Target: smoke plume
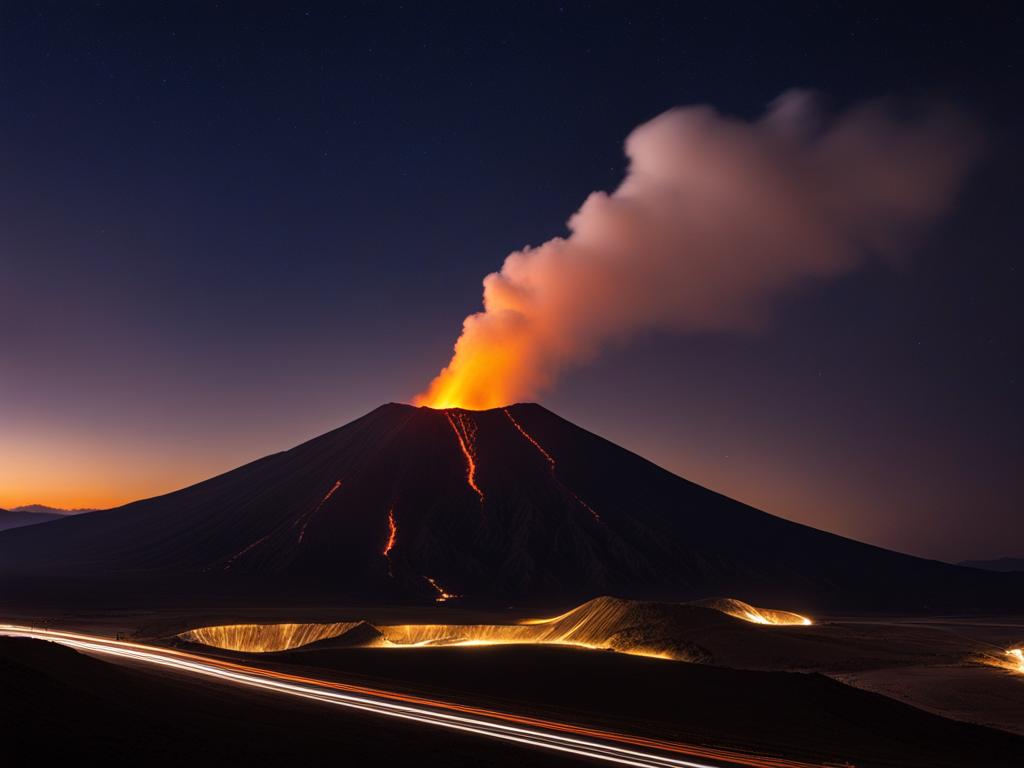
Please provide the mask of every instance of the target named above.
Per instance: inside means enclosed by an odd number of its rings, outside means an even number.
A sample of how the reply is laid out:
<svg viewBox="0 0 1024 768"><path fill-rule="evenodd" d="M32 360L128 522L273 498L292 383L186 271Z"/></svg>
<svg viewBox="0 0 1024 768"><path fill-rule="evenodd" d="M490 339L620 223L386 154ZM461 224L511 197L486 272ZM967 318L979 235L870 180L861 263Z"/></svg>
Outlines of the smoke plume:
<svg viewBox="0 0 1024 768"><path fill-rule="evenodd" d="M624 144L630 167L614 193L593 192L568 222L569 235L509 254L500 270L484 278L483 311L467 316L450 362L415 401L426 406L483 409L532 398L553 386L561 373L594 358L607 344L620 343L639 333L656 330L684 333L757 329L765 323L775 302L797 288L843 275L871 258L897 258L931 222L948 208L979 147L972 127L948 107L908 116L898 117L878 103L863 104L827 121L808 92L791 90L778 98L758 121L748 122L721 115L707 105L673 109L634 129Z"/></svg>

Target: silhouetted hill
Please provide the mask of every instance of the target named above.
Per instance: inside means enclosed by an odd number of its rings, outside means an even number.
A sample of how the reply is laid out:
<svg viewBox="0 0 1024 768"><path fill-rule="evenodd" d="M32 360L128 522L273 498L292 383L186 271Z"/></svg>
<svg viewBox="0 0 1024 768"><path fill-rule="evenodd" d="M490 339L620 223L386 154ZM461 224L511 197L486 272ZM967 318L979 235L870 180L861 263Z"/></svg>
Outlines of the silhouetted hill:
<svg viewBox="0 0 1024 768"><path fill-rule="evenodd" d="M13 508L13 511L65 515L70 515L98 511L93 508L77 508L71 509L57 508L39 504L31 504Z"/></svg>
<svg viewBox="0 0 1024 768"><path fill-rule="evenodd" d="M878 610L1014 609L1024 606L1022 579L903 555L788 522L691 483L531 403L478 412L435 410L391 403L325 435L180 491L123 506L0 534L0 580L7 600L28 594L111 601L209 598L216 595L266 599L319 599L354 602L457 600L491 605L568 604L601 594L644 599L690 600L725 594L756 603L797 610L831 608Z"/></svg>

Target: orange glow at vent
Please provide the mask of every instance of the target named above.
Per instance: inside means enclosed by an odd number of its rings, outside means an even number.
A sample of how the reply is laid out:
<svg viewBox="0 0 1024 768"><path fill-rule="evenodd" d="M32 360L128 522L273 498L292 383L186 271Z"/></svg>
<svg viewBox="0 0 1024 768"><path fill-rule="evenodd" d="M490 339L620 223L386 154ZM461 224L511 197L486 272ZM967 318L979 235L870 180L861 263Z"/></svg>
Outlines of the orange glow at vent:
<svg viewBox="0 0 1024 768"><path fill-rule="evenodd" d="M481 504L484 500L484 494L476 483L476 468L475 447L476 427L471 417L467 414L461 412L448 410L445 414L457 438L461 450L466 460L467 466L467 482L470 487L479 497Z"/></svg>

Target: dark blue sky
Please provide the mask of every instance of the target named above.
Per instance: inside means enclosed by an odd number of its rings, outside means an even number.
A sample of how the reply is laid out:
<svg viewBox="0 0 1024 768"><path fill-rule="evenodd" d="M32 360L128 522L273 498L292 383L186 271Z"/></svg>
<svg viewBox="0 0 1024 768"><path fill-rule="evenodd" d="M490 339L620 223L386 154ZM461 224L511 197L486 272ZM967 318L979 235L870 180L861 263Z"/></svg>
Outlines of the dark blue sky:
<svg viewBox="0 0 1024 768"><path fill-rule="evenodd" d="M982 122L990 149L952 215L899 267L876 265L787 301L760 334L643 338L568 376L544 402L559 413L688 477L783 516L890 547L950 559L1020 554L1024 544L1021 252L1024 236L1018 182L1024 170L1022 12L1008 3L893 9L861 3L791 4L489 4L31 3L5 2L0 18L0 504L106 505L175 488L337 426L388 400L409 400L447 360L463 316L480 306L480 282L510 251L564 233L566 220L591 190L615 188L626 166L621 143L632 128L672 106L703 103L749 118L788 87L818 88L836 108L876 96L951 99Z"/></svg>

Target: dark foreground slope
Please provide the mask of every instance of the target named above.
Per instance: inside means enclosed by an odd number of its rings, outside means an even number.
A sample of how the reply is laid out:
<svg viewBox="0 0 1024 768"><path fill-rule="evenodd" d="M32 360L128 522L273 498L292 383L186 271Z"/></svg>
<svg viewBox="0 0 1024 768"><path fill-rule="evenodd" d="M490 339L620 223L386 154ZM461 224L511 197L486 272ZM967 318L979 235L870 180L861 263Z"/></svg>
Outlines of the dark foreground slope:
<svg viewBox="0 0 1024 768"><path fill-rule="evenodd" d="M43 766L69 764L144 766L323 765L333 764L407 766L539 766L574 765L574 761L529 750L518 750L443 730L427 728L221 684L207 683L200 678L166 676L157 672L114 665L57 645L35 640L0 638L0 729L6 766Z"/></svg>
<svg viewBox="0 0 1024 768"><path fill-rule="evenodd" d="M943 768L966 765L999 768L1019 765L1024 757L1024 740L1012 735L942 719L876 695L855 690L818 675L747 672L561 648L510 647L417 649L390 654L369 650L292 652L275 659L294 671L361 682L639 734L817 762L909 768ZM119 667L46 642L1 638L0 643L0 720L4 725L4 755L20 766L87 759L113 765L325 764L339 761L360 765L564 765L567 758L346 711L144 668Z"/></svg>
<svg viewBox="0 0 1024 768"><path fill-rule="evenodd" d="M110 510L0 534L0 583L4 600L110 601L124 605L213 598L318 599L353 602L461 600L495 605L568 604L600 594L672 600L728 595L770 606L795 609L1004 610L1024 607L1022 577L962 568L894 553L782 520L695 485L532 404L481 412L443 411L390 404L321 437L181 491Z"/></svg>

